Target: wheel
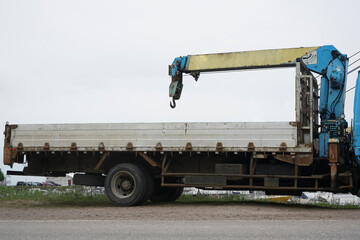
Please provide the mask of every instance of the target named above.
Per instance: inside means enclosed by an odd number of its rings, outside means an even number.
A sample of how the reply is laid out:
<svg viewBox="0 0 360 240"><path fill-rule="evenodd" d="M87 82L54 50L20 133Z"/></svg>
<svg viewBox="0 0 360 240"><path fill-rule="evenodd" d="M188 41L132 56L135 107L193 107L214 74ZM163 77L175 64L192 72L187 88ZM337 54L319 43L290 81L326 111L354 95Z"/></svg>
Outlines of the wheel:
<svg viewBox="0 0 360 240"><path fill-rule="evenodd" d="M149 172L144 168L138 165L127 163L123 163L115 166L109 171L105 179L105 191L108 197L115 205L122 206L131 206L140 205L148 200L153 191L153 181Z"/></svg>
<svg viewBox="0 0 360 240"><path fill-rule="evenodd" d="M155 181L154 185L154 191L150 198L151 201L154 202L170 202L175 201L182 195L183 191L183 187L171 187L173 188L165 187L161 187L160 182L161 181Z"/></svg>
<svg viewBox="0 0 360 240"><path fill-rule="evenodd" d="M169 202L176 201L181 195L183 191L183 188L161 188L160 190L156 191L155 190L153 194L150 198L151 201L154 202Z"/></svg>
<svg viewBox="0 0 360 240"><path fill-rule="evenodd" d="M177 189L177 193L175 193L170 197L169 198L168 202L169 201L175 201L182 195L184 188L182 187L178 187L180 188L175 188Z"/></svg>
<svg viewBox="0 0 360 240"><path fill-rule="evenodd" d="M140 201L138 205L141 205L145 203L150 198L153 193L154 189L154 180L153 176L149 170L148 170L144 167L140 167L144 173L145 177L145 180L147 184L147 187L145 197Z"/></svg>

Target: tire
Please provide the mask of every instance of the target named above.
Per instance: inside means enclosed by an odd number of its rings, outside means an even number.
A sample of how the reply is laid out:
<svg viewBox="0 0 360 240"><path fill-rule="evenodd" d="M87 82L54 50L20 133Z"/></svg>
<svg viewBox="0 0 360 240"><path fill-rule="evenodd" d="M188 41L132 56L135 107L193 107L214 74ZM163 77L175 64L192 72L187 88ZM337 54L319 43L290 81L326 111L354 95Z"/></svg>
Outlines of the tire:
<svg viewBox="0 0 360 240"><path fill-rule="evenodd" d="M149 172L144 168L140 166L134 164L126 163L122 163L113 167L108 173L105 179L105 191L108 197L115 205L120 206L131 206L140 205L147 201L153 190L153 181Z"/></svg>
<svg viewBox="0 0 360 240"><path fill-rule="evenodd" d="M172 198L171 196L168 201L176 201L183 193L184 188L183 187L179 187L178 189L177 187L177 193L173 195L172 194Z"/></svg>
<svg viewBox="0 0 360 240"><path fill-rule="evenodd" d="M175 201L182 195L183 191L183 187L171 187L173 188L166 187L162 187L161 188L159 180L154 183L154 189L153 193L150 198L150 201L155 202L171 202Z"/></svg>
<svg viewBox="0 0 360 240"><path fill-rule="evenodd" d="M154 191L154 180L153 176L150 171L145 168L146 167L139 166L137 167L141 168L145 176L145 180L147 184L146 194L145 194L144 198L140 201L138 205L141 205L145 203L152 195Z"/></svg>

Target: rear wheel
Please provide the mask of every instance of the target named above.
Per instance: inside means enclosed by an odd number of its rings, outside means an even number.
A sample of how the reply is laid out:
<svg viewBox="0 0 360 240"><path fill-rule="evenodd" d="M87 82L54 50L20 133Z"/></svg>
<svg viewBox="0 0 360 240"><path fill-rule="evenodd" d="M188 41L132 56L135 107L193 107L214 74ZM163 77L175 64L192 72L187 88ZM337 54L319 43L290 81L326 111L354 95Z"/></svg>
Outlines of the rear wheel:
<svg viewBox="0 0 360 240"><path fill-rule="evenodd" d="M178 189L177 187L177 193L173 195L169 198L169 201L176 201L183 193L184 188L183 187L179 187Z"/></svg>
<svg viewBox="0 0 360 240"><path fill-rule="evenodd" d="M115 205L122 206L133 206L142 204L147 201L151 194L153 189L153 182L150 173L144 168L140 166L133 164L127 163L123 163L115 166L109 171L105 179L105 190L108 197Z"/></svg>
<svg viewBox="0 0 360 240"><path fill-rule="evenodd" d="M182 195L183 191L183 187L170 187L172 188L166 187L161 187L160 182L161 181L155 181L154 186L154 190L152 195L149 199L153 202L171 202L175 201Z"/></svg>

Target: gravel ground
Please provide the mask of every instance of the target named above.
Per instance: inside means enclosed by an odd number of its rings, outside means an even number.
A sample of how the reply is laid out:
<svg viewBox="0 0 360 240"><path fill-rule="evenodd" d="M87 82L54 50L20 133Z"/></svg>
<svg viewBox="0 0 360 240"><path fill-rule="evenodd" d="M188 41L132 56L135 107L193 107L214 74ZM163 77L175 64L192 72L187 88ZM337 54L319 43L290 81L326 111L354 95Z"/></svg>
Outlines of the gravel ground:
<svg viewBox="0 0 360 240"><path fill-rule="evenodd" d="M201 204L197 203L181 204L175 203L160 205L154 205L150 204L143 206L123 208L110 206L108 207L81 207L63 206L65 207L40 206L33 203L22 206L19 203L17 207L0 207L0 220L343 220L360 219L360 209L326 209L322 208L280 205L250 204Z"/></svg>

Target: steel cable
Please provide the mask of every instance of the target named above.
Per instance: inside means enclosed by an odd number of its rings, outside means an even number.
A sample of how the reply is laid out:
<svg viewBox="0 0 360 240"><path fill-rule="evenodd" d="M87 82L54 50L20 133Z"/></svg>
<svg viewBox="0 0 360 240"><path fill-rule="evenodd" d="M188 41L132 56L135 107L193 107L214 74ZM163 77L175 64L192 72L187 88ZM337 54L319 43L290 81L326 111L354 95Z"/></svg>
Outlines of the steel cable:
<svg viewBox="0 0 360 240"><path fill-rule="evenodd" d="M360 51L357 52L349 57L349 59L358 54L359 52L360 54Z"/></svg>

